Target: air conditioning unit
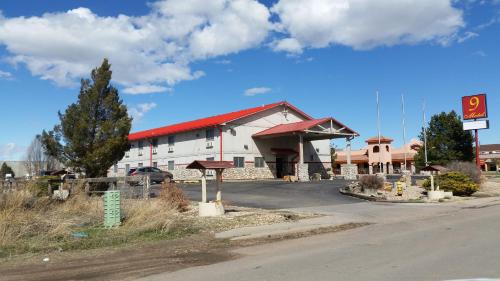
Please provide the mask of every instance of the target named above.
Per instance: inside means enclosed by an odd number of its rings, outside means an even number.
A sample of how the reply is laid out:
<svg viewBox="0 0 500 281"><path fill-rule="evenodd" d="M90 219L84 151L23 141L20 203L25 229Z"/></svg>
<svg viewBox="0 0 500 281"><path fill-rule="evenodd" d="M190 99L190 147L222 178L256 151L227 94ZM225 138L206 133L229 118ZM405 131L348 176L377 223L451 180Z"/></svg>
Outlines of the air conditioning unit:
<svg viewBox="0 0 500 281"><path fill-rule="evenodd" d="M206 144L206 148L213 148L213 141L207 141Z"/></svg>
<svg viewBox="0 0 500 281"><path fill-rule="evenodd" d="M157 154L157 148L152 148L152 154Z"/></svg>
<svg viewBox="0 0 500 281"><path fill-rule="evenodd" d="M168 147L168 151L169 153L173 153L174 152L174 148L175 147L172 146Z"/></svg>

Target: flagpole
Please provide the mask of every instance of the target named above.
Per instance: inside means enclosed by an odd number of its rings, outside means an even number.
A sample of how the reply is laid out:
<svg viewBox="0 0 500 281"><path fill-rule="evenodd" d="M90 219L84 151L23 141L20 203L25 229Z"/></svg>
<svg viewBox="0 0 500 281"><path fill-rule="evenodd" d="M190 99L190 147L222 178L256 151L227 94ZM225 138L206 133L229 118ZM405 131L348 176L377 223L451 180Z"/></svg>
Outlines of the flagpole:
<svg viewBox="0 0 500 281"><path fill-rule="evenodd" d="M425 166L427 167L429 165L428 160L427 140L426 129L427 124L426 117L426 103L424 98L423 103L423 124L424 142L425 162Z"/></svg>
<svg viewBox="0 0 500 281"><path fill-rule="evenodd" d="M381 133L380 129L381 125L380 118L380 106L379 97L379 93L380 92L376 91L377 109L377 124L378 136L379 154L379 173L382 173L381 153L382 149L381 148Z"/></svg>
<svg viewBox="0 0 500 281"><path fill-rule="evenodd" d="M406 137L406 126L405 107L404 94L401 94L402 110L402 117L403 135L403 140L404 158L404 169L406 172L407 168L407 156Z"/></svg>

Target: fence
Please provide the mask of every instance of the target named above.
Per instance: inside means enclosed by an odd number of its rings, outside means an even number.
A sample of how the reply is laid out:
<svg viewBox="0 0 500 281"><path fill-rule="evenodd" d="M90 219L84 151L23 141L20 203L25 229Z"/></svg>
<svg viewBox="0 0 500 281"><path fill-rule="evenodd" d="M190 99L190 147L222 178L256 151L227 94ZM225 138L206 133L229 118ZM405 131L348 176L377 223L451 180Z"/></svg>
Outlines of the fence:
<svg viewBox="0 0 500 281"><path fill-rule="evenodd" d="M143 176L112 177L100 178L68 179L64 180L56 179L27 180L23 179L12 179L8 181L0 181L0 191L3 192L11 190L18 190L27 188L29 184L42 184L43 186L47 186L47 193L52 194L54 190L62 189L67 190L71 193L76 192L78 188L83 188L83 191L89 195L101 195L108 190L119 190L121 194L122 198L150 198L151 194L151 184L149 175Z"/></svg>

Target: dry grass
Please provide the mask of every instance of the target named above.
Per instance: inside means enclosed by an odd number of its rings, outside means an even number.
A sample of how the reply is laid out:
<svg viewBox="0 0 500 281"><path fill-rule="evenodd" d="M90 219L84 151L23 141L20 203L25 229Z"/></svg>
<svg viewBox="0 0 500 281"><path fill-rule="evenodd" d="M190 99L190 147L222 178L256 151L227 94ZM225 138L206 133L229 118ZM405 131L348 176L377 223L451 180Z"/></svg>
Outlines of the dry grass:
<svg viewBox="0 0 500 281"><path fill-rule="evenodd" d="M129 242L145 233L164 236L174 229L179 218L178 210L188 208L181 190L173 187L164 192L160 198L149 200L126 199L122 201L122 227L110 230L102 229L103 215L103 201L101 197L94 196L90 197L81 192L73 193L66 202L52 200L48 197L37 197L31 188L22 190L0 193L0 257L13 254L28 252L48 251L60 249L71 249L92 248ZM84 232L88 234L88 238L83 239L73 237L74 232ZM80 187L75 190L82 190Z"/></svg>

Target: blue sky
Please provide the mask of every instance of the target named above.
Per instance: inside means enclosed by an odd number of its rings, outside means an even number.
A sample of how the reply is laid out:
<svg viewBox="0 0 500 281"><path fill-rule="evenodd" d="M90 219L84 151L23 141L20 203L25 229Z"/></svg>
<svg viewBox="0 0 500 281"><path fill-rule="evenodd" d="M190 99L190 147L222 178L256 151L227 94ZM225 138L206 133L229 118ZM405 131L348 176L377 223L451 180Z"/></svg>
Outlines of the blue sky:
<svg viewBox="0 0 500 281"><path fill-rule="evenodd" d="M422 100L427 100L427 116L443 111L460 110L460 96L487 92L491 129L480 132L481 143L500 143L500 118L498 112L500 101L500 48L500 1L479 1L417 0L413 1L325 0L300 1L294 0L265 1L243 0L236 1L222 0L113 1L36 1L18 0L0 2L0 90L3 122L0 126L0 160L22 159L25 149L36 134L51 128L58 122L57 114L77 99L79 78L85 76L106 57L110 59L114 73L114 83L134 118L133 131L145 129L284 100L288 101L315 117L333 116L362 134L353 145L361 148L364 139L377 134L375 92L380 91L381 103L382 133L395 139L397 146L402 142L400 95L405 94L408 138L417 137L422 118ZM335 144L343 148L343 141Z"/></svg>

